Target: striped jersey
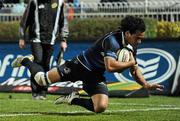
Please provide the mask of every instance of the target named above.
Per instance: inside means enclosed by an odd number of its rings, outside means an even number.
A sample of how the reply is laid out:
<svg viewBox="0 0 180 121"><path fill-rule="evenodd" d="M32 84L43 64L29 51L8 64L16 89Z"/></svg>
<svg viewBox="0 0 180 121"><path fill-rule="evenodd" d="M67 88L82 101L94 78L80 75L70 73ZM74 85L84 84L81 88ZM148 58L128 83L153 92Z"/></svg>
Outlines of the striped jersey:
<svg viewBox="0 0 180 121"><path fill-rule="evenodd" d="M66 17L64 17L64 0L29 0L29 2L20 23L20 30L19 28L20 37L21 39L25 39L25 33L27 28L29 28L29 37L30 41L35 42L41 42L41 43L54 45L58 35L60 32L62 38L67 38L69 33L68 27L68 23Z"/></svg>

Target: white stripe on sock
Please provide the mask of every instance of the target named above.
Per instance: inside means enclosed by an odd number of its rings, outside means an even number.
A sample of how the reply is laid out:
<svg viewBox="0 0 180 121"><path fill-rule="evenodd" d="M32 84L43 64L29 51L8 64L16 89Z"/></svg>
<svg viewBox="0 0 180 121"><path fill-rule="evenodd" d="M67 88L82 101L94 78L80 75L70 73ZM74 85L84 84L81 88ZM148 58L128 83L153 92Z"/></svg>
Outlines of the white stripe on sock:
<svg viewBox="0 0 180 121"><path fill-rule="evenodd" d="M46 72L46 77L49 84L51 84L52 83L50 79L49 80L48 72Z"/></svg>

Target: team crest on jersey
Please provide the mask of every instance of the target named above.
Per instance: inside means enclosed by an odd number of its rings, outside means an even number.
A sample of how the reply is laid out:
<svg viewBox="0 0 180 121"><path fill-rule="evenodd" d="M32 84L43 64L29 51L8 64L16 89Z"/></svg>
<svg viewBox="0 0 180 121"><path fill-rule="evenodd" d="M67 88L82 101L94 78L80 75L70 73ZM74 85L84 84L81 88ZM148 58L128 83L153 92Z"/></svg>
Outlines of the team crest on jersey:
<svg viewBox="0 0 180 121"><path fill-rule="evenodd" d="M64 68L64 73L67 74L71 72L71 69L67 67Z"/></svg>
<svg viewBox="0 0 180 121"><path fill-rule="evenodd" d="M137 55L137 61L140 68L146 80L150 83L160 83L165 81L172 76L175 70L176 66L176 62L173 56L169 53L165 51L160 49L150 48L142 48L144 49L139 49ZM114 74L117 79L122 82L131 82L134 80L131 75L129 70L127 70L122 73L116 73Z"/></svg>
<svg viewBox="0 0 180 121"><path fill-rule="evenodd" d="M54 3L51 4L51 7L54 8L52 9L57 8L58 4L54 2Z"/></svg>

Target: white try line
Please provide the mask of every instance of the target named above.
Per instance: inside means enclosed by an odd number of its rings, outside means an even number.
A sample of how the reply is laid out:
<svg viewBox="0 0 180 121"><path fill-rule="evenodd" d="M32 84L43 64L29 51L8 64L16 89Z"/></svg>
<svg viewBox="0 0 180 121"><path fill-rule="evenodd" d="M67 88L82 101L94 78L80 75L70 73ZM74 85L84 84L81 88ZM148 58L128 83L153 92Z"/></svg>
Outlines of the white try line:
<svg viewBox="0 0 180 121"><path fill-rule="evenodd" d="M10 117L23 116L29 116L40 115L42 114L38 114L37 112L37 114L31 113L33 114L29 113L11 113L13 114L9 113L5 113L7 114L0 114L0 117Z"/></svg>
<svg viewBox="0 0 180 121"><path fill-rule="evenodd" d="M146 106L159 107L180 107L180 105L164 104L156 104L158 105L154 104L144 104L140 103L142 104L138 103L108 103L111 105L120 105L124 106L122 105L127 106Z"/></svg>
<svg viewBox="0 0 180 121"><path fill-rule="evenodd" d="M124 106L122 105L127 106L145 106L160 107L180 107L180 105L165 104L156 104L158 105L154 104L144 104L140 103L142 104L138 103L108 103L111 105L120 105ZM55 100L54 101L52 100L47 100L49 99L45 100L41 100L27 99L13 99L13 101L23 102L30 101L42 101L46 102L51 103L53 104Z"/></svg>
<svg viewBox="0 0 180 121"><path fill-rule="evenodd" d="M61 115L61 116L64 115L71 115L75 114L79 115L86 114L95 114L89 111L69 111L67 112L44 112L26 113L20 112L22 113L3 113L5 114L0 113L0 117L10 117L25 116L32 116L47 115L58 115L56 116ZM132 109L116 110L106 110L104 113L104 114L109 113L109 114L118 113L133 112L141 112L156 111L165 111L176 110L180 110L180 108L148 108L144 109Z"/></svg>
<svg viewBox="0 0 180 121"><path fill-rule="evenodd" d="M180 108L146 108L144 109L131 109L117 110L107 110L106 112L112 113L123 112L142 112L155 111L165 111L169 110L167 111L174 110L180 110Z"/></svg>

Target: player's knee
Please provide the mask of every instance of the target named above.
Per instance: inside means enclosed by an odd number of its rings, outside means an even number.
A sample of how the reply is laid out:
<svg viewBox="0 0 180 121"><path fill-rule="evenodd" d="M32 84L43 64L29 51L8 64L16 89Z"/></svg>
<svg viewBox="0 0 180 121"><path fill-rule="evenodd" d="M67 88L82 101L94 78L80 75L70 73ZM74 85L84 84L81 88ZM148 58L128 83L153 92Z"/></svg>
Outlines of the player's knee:
<svg viewBox="0 0 180 121"><path fill-rule="evenodd" d="M107 109L108 105L107 103L101 103L96 106L94 106L94 112L97 113L101 113L105 111Z"/></svg>
<svg viewBox="0 0 180 121"><path fill-rule="evenodd" d="M37 83L41 86L47 86L48 85L48 81L47 81L45 76L46 76L44 72L39 72L35 74L34 78Z"/></svg>

